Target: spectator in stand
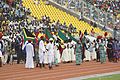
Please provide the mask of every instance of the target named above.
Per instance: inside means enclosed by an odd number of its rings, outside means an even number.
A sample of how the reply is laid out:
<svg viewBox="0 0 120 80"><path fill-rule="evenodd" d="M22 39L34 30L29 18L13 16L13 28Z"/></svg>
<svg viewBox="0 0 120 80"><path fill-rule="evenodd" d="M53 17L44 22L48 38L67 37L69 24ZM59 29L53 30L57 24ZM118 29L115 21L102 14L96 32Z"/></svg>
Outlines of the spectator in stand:
<svg viewBox="0 0 120 80"><path fill-rule="evenodd" d="M90 35L93 36L94 36L94 33L95 35L94 29L92 29Z"/></svg>

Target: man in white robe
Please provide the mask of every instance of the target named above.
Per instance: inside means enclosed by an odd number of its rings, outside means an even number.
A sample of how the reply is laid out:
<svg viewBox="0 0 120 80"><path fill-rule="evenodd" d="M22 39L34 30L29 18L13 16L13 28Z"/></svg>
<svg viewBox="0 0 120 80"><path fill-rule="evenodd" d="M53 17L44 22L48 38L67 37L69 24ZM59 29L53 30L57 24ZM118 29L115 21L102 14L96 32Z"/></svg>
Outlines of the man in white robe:
<svg viewBox="0 0 120 80"><path fill-rule="evenodd" d="M55 60L55 65L58 66L58 64L59 64L61 60L60 59L60 53L58 49L59 44L57 43L56 42L54 48Z"/></svg>
<svg viewBox="0 0 120 80"><path fill-rule="evenodd" d="M70 40L69 44L69 48L70 58L70 62L75 61L75 57L74 52L75 46L71 40Z"/></svg>
<svg viewBox="0 0 120 80"><path fill-rule="evenodd" d="M45 54L45 49L46 51L45 46L43 41L43 37L41 37L41 39L39 43L39 59L40 63L39 61L40 65L40 68L42 68L42 64L44 68L45 64L44 66L44 60L45 56L44 58Z"/></svg>
<svg viewBox="0 0 120 80"><path fill-rule="evenodd" d="M92 43L91 48L92 46L93 50L91 53L92 60L96 60L96 54L95 47L95 43Z"/></svg>
<svg viewBox="0 0 120 80"><path fill-rule="evenodd" d="M90 43L88 43L90 42L86 43L86 47L87 49L85 51L85 58L86 56L85 60L87 61L90 61L91 60L90 47Z"/></svg>
<svg viewBox="0 0 120 80"><path fill-rule="evenodd" d="M34 55L34 48L32 44L31 45L31 40L28 40L28 44L26 46L26 61L25 68L30 68L28 69L33 68L34 68L34 63L33 59Z"/></svg>
<svg viewBox="0 0 120 80"><path fill-rule="evenodd" d="M54 45L52 37L51 39L50 37L49 42L46 46L46 48L48 52L48 57L49 69L52 69L52 65L54 61Z"/></svg>

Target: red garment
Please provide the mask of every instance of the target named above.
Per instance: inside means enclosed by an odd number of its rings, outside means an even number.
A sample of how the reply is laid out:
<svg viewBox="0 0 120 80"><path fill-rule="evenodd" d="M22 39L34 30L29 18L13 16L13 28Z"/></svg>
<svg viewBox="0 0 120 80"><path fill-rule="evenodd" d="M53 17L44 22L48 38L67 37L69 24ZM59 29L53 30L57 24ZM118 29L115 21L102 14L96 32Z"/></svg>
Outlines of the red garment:
<svg viewBox="0 0 120 80"><path fill-rule="evenodd" d="M83 33L82 33L78 36L80 37L80 41L82 41Z"/></svg>
<svg viewBox="0 0 120 80"><path fill-rule="evenodd" d="M40 32L36 32L35 34L37 38L39 34L39 33Z"/></svg>
<svg viewBox="0 0 120 80"><path fill-rule="evenodd" d="M35 41L37 45L38 43L38 38L36 36Z"/></svg>
<svg viewBox="0 0 120 80"><path fill-rule="evenodd" d="M61 56L62 54L62 53L64 49L64 48L61 47L61 45L57 48L59 49Z"/></svg>

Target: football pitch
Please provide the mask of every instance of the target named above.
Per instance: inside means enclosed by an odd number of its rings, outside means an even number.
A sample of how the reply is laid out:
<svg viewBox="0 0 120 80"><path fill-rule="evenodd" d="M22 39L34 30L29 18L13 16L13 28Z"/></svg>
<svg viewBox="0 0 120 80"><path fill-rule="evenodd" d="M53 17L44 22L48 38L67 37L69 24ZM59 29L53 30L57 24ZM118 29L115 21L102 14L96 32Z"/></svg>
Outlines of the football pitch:
<svg viewBox="0 0 120 80"><path fill-rule="evenodd" d="M116 74L112 75L100 77L91 78L85 79L83 80L120 80L120 74Z"/></svg>

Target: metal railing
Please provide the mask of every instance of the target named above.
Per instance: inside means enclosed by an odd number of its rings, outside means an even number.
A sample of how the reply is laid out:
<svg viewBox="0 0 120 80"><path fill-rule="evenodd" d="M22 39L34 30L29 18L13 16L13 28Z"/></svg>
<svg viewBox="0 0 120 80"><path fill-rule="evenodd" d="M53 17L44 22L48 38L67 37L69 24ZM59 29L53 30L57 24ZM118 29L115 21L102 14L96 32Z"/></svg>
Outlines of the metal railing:
<svg viewBox="0 0 120 80"><path fill-rule="evenodd" d="M62 6L64 6L71 10L81 13L81 16L83 16L83 18L87 18L89 20L94 22L98 25L104 26L108 26L110 24L115 24L115 17L113 16L114 15L105 11L103 11L98 8L97 8L89 3L88 3L83 0L51 0L61 5Z"/></svg>

